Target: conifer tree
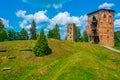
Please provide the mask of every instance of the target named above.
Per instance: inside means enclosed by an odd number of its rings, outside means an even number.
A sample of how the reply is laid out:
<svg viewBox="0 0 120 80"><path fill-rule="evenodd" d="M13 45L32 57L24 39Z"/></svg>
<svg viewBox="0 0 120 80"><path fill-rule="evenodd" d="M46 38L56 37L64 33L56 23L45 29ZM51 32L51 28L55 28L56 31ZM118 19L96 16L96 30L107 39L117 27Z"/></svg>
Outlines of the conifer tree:
<svg viewBox="0 0 120 80"><path fill-rule="evenodd" d="M77 24L74 24L75 30L75 40L76 42L80 42L81 40L81 36L80 29L75 25Z"/></svg>
<svg viewBox="0 0 120 80"><path fill-rule="evenodd" d="M22 29L20 32L20 39L23 40L27 40L28 39L28 35L27 31L23 28Z"/></svg>
<svg viewBox="0 0 120 80"><path fill-rule="evenodd" d="M84 42L88 42L88 36L86 30L83 32L83 37L82 38Z"/></svg>
<svg viewBox="0 0 120 80"><path fill-rule="evenodd" d="M48 41L44 33L44 30L42 29L39 36L38 35L37 43L36 41L34 48L33 46L33 51L36 56L43 56L47 55L51 53L51 50L48 45Z"/></svg>
<svg viewBox="0 0 120 80"><path fill-rule="evenodd" d="M30 32L31 36L31 39L36 40L37 39L36 34L36 24L34 20L33 20L31 24Z"/></svg>
<svg viewBox="0 0 120 80"><path fill-rule="evenodd" d="M54 30L54 38L60 40L60 32L58 24L56 24Z"/></svg>
<svg viewBox="0 0 120 80"><path fill-rule="evenodd" d="M0 20L0 29L4 29L4 26L1 19Z"/></svg>

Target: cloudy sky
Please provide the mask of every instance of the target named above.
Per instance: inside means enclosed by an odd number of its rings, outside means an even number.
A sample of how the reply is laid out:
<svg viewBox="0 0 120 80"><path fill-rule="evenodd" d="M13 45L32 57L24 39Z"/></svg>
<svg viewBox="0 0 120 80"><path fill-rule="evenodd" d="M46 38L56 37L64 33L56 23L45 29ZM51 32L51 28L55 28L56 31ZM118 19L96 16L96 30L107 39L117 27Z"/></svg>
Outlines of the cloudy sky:
<svg viewBox="0 0 120 80"><path fill-rule="evenodd" d="M31 21L34 20L35 20L37 28L37 32L39 33L40 29L43 28L47 35L48 30L52 29L56 23L60 26L61 34L63 40L66 34L66 28L67 24L72 23L76 23L76 24L81 30L82 31L84 30L87 23L87 14L91 12L95 11L99 9L111 9L115 10L114 19L115 30L120 30L120 4L118 0L82 0L1 0L0 5L0 18L2 19L6 29L14 29L15 31L19 31L22 29L20 28L25 28L28 32L29 30Z"/></svg>

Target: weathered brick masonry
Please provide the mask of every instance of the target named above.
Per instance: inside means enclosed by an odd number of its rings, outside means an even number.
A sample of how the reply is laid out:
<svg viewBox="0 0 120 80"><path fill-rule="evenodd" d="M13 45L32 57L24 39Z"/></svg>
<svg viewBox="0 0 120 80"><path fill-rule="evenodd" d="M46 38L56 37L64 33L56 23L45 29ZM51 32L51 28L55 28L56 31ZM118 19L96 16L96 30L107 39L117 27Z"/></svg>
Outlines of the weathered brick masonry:
<svg viewBox="0 0 120 80"><path fill-rule="evenodd" d="M86 30L89 38L89 42L103 45L110 46L114 46L114 10L105 9L102 9L98 10L94 12L88 14L88 23L86 27Z"/></svg>

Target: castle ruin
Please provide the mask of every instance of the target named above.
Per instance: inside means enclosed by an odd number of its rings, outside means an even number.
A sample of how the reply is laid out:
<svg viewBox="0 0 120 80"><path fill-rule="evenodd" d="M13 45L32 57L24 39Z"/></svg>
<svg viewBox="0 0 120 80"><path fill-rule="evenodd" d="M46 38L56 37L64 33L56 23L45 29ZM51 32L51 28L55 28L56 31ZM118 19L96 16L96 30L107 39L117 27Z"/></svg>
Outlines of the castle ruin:
<svg viewBox="0 0 120 80"><path fill-rule="evenodd" d="M72 24L68 24L67 29L67 40L74 42L75 40L75 24L73 22Z"/></svg>
<svg viewBox="0 0 120 80"><path fill-rule="evenodd" d="M114 46L114 10L106 9L102 9L98 10L94 12L87 14L88 16L88 23L86 27L86 29L88 36L89 42L92 43L104 45L109 46Z"/></svg>

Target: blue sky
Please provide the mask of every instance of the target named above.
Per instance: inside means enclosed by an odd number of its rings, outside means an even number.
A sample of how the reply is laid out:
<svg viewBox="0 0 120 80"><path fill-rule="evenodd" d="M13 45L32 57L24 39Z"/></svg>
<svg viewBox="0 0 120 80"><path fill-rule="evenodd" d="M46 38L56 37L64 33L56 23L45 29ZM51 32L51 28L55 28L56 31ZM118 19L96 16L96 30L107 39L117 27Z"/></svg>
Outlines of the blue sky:
<svg viewBox="0 0 120 80"><path fill-rule="evenodd" d="M54 27L54 25L57 23L60 27L62 40L65 37L66 33L66 28L67 24L74 22L81 30L82 31L84 30L87 23L87 14L96 10L103 8L111 9L115 10L115 15L114 13L115 19L114 17L115 30L120 30L120 8L119 1L117 0L81 0L1 0L0 5L0 18L2 19L6 29L13 29L16 31L20 31L22 27L23 28L25 28L29 33L30 24L32 20L36 20L37 32L39 32L41 28L45 28L44 29L47 35L48 30L49 30Z"/></svg>

